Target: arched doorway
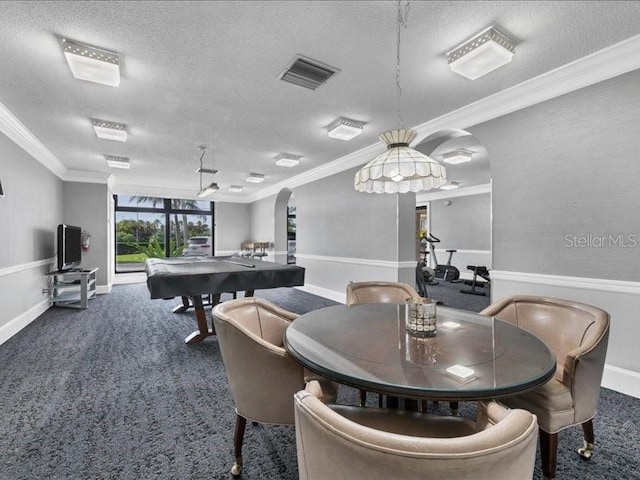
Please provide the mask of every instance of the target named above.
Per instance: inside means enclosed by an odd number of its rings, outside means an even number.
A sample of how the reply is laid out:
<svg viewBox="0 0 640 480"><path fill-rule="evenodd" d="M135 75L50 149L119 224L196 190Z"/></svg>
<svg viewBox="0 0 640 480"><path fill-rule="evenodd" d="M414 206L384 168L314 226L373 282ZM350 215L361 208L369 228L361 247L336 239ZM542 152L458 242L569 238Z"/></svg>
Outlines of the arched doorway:
<svg viewBox="0 0 640 480"><path fill-rule="evenodd" d="M274 261L281 263L288 263L288 235L289 213L289 208L293 194L292 190L284 187L278 194L276 198L274 210Z"/></svg>

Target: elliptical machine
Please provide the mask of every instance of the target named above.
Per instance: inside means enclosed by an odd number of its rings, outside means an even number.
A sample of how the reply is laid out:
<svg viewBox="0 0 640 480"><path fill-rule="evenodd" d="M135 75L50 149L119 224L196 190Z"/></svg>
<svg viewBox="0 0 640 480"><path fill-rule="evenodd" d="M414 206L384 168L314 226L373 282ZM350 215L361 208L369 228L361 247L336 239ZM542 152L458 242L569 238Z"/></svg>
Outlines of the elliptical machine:
<svg viewBox="0 0 640 480"><path fill-rule="evenodd" d="M451 264L452 256L458 250L446 250L449 254L448 263L445 265L438 264L437 258L434 245L436 243L440 243L440 239L429 233L428 237L426 237L427 242L429 242L430 246L431 255L436 265L435 268L435 278L443 279L452 282L460 281L460 273L459 269Z"/></svg>

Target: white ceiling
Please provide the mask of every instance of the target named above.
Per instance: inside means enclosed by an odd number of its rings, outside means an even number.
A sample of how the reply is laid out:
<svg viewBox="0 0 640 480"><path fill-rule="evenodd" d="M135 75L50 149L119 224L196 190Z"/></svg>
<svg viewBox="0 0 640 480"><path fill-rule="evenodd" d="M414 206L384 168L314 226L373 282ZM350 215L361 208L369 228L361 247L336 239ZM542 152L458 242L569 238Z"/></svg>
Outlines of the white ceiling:
<svg viewBox="0 0 640 480"><path fill-rule="evenodd" d="M121 193L168 192L173 196L193 198L199 189L199 144L209 146L204 166L221 170L216 176L205 175L204 182L216 181L223 189L230 184L244 185L243 194L213 194L212 199L241 200L304 172L376 143L378 134L397 127L395 70L396 54L396 1L367 1L65 2L3 2L0 18L0 101L69 170L112 175L114 190ZM640 33L640 1L464 1L412 1L410 6L408 27L402 32L401 55L402 114L406 127L413 127L530 79ZM449 71L445 53L490 24L517 41L515 61L473 82ZM121 53L122 78L120 87L114 88L73 79L59 44L63 37ZM340 69L328 83L314 92L276 79L297 53ZM348 143L328 138L325 127L340 115L367 123L364 134ZM130 136L125 144L95 138L89 117L127 123ZM450 169L448 178L470 185L488 182L490 151L478 164ZM303 156L300 166L290 169L276 166L273 159L281 151ZM109 169L102 154L131 157L129 171ZM244 182L249 172L265 173L266 181L258 185Z"/></svg>

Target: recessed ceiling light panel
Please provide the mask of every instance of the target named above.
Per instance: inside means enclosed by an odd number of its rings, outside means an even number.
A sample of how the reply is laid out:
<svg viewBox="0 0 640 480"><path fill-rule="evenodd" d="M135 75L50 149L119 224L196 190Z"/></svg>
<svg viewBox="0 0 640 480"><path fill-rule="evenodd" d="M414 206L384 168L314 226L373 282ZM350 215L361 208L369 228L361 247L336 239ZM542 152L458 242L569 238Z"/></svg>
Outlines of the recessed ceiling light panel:
<svg viewBox="0 0 640 480"><path fill-rule="evenodd" d="M515 42L510 39L505 35L499 32L494 27L489 27L475 36L466 41L459 46L447 53L449 65L452 71L470 79L474 80L510 62L515 54Z"/></svg>
<svg viewBox="0 0 640 480"><path fill-rule="evenodd" d="M126 125L121 123L106 121L104 120L92 119L92 124L97 137L103 139L125 142L127 139L127 134Z"/></svg>
<svg viewBox="0 0 640 480"><path fill-rule="evenodd" d="M263 174L254 173L250 173L250 174L246 179L247 182L252 183L259 183L263 182L265 178Z"/></svg>
<svg viewBox="0 0 640 480"><path fill-rule="evenodd" d="M286 167L294 167L298 165L302 156L288 153L281 153L275 157L276 165Z"/></svg>
<svg viewBox="0 0 640 480"><path fill-rule="evenodd" d="M330 124L327 128L329 137L340 140L347 141L361 134L365 123L341 117Z"/></svg>
<svg viewBox="0 0 640 480"><path fill-rule="evenodd" d="M62 42L64 54L74 77L83 80L110 86L118 87L120 82L119 54L114 52L109 51L63 39Z"/></svg>
<svg viewBox="0 0 640 480"><path fill-rule="evenodd" d="M464 163L468 162L472 159L473 152L465 149L460 148L446 153L442 157L444 162L452 165Z"/></svg>
<svg viewBox="0 0 640 480"><path fill-rule="evenodd" d="M112 168L129 169L130 167L130 162L129 158L109 155L104 155L108 165Z"/></svg>

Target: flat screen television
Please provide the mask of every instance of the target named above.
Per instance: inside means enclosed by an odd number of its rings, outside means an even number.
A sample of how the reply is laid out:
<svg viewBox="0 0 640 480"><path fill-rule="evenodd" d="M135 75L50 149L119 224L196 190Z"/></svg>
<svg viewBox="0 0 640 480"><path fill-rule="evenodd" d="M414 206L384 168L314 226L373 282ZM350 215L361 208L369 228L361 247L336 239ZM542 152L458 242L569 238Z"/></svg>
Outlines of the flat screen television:
<svg viewBox="0 0 640 480"><path fill-rule="evenodd" d="M82 250L82 228L63 224L59 224L57 230L57 263L58 271L66 271L80 266Z"/></svg>

